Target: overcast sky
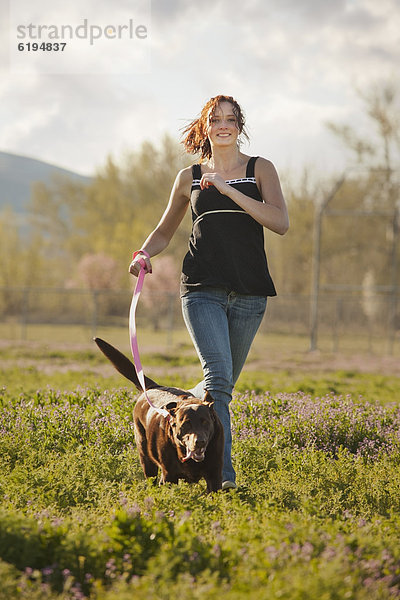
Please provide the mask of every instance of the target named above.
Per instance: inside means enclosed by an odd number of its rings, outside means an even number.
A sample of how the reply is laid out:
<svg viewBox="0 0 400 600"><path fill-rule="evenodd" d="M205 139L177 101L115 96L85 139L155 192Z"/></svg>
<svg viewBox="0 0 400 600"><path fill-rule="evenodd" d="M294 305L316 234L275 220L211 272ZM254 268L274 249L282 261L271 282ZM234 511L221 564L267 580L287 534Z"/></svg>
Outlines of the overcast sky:
<svg viewBox="0 0 400 600"><path fill-rule="evenodd" d="M118 161L126 151L136 150L146 138L156 142L167 132L178 139L180 130L188 120L197 116L204 102L218 93L233 95L244 108L251 140L250 146L245 145L244 152L265 156L274 162L279 171L300 169L306 165L327 173L342 169L349 157L324 124L327 120L366 126L361 116L362 104L355 90L399 77L400 31L400 0L203 0L199 2L184 0L152 0L125 0L70 0L69 12L64 14L66 2L59 0L12 0L16 12L2 0L0 104L0 150L30 156L85 174L90 174L103 165L109 153ZM88 55L94 49L88 44L79 46L72 40L69 45L76 66L55 74L44 73L43 65L28 72L18 72L12 62L16 44L15 20L24 15L24 23L52 23L56 17L69 23L72 7L77 22L124 24L129 20L146 25L149 36L144 40L130 40L131 48L142 53L137 66L127 59L126 46L117 47L117 40L98 41L96 66ZM89 72L79 72L86 59ZM116 50L106 58L107 48ZM43 51L38 60L46 60Z"/></svg>

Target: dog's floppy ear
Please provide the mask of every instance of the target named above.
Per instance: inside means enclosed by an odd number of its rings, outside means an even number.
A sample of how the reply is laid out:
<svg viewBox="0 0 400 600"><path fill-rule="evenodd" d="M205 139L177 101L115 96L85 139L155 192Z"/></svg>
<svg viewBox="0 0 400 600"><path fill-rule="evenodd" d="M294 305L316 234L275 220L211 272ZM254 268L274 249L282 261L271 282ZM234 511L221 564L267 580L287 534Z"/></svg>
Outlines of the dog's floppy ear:
<svg viewBox="0 0 400 600"><path fill-rule="evenodd" d="M94 340L98 347L111 362L119 373L134 383L138 390L142 391L142 388L137 376L136 370L134 364L122 353L110 344L100 338L96 337ZM147 389L150 389L160 387L156 382L145 376L145 384Z"/></svg>
<svg viewBox="0 0 400 600"><path fill-rule="evenodd" d="M210 393L207 390L202 400L202 402L210 407L210 408L213 407L215 401L214 400Z"/></svg>
<svg viewBox="0 0 400 600"><path fill-rule="evenodd" d="M173 401L174 402L169 402L164 408L168 411L171 416L171 417L175 417L177 408L177 402Z"/></svg>

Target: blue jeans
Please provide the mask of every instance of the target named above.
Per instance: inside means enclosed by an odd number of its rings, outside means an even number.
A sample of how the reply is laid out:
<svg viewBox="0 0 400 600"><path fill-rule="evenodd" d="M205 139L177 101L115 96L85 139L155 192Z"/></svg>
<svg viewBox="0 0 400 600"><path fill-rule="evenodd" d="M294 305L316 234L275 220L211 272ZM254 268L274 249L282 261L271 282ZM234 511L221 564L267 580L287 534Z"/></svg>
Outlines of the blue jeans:
<svg viewBox="0 0 400 600"><path fill-rule="evenodd" d="M188 292L182 296L182 311L184 320L201 362L204 378L191 392L197 397L203 397L205 390L209 391L215 401L214 407L223 425L225 437L223 472L223 480L235 481L236 477L231 458L232 437L229 404L232 399L232 392L246 359L255 335L265 313L267 297L242 295L215 288L204 288L200 290Z"/></svg>

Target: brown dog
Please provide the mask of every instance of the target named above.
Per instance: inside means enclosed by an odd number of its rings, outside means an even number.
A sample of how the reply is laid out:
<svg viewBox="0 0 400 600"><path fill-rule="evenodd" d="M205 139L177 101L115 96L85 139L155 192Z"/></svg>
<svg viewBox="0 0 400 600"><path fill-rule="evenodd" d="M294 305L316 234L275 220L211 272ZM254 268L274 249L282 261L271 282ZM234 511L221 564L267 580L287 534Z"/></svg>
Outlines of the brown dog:
<svg viewBox="0 0 400 600"><path fill-rule="evenodd" d="M140 396L133 410L135 437L141 464L146 477L157 477L159 467L162 473L160 483L170 482L177 483L180 478L190 483L198 482L201 478L205 478L208 492L221 490L224 438L223 427L213 408L213 402L209 392L201 401L185 390L161 386L145 376L145 382L148 396L153 405L168 411L169 418L164 417L151 407L144 395ZM120 373L135 384L138 389L142 391L133 363L124 355L115 348L100 338L95 338L95 343Z"/></svg>

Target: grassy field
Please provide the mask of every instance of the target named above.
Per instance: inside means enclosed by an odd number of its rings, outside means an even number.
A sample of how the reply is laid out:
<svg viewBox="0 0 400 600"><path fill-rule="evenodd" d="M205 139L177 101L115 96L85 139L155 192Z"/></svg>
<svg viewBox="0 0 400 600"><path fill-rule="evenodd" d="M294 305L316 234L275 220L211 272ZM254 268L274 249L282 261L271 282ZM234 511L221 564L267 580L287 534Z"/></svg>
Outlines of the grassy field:
<svg viewBox="0 0 400 600"><path fill-rule="evenodd" d="M98 600L171 599L181 595L188 599L217 598L271 600L383 600L400 598L400 425L398 364L393 358L364 355L306 353L300 339L258 339L239 382L232 405L234 440L233 451L239 486L235 492L205 495L205 483L158 486L143 479L133 438L131 414L137 394L120 375L116 374L90 341L73 338L61 342L43 331L43 338L16 344L1 342L0 437L0 599ZM143 345L142 360L149 375L161 382L187 387L197 381L201 373L188 338L176 339L166 352L158 337L148 335ZM108 340L127 351L127 340L112 330L101 333Z"/></svg>

